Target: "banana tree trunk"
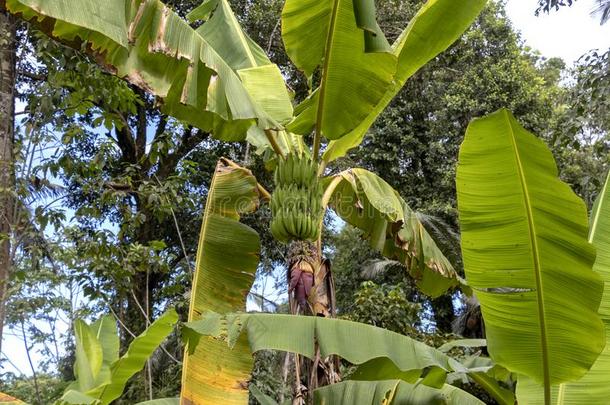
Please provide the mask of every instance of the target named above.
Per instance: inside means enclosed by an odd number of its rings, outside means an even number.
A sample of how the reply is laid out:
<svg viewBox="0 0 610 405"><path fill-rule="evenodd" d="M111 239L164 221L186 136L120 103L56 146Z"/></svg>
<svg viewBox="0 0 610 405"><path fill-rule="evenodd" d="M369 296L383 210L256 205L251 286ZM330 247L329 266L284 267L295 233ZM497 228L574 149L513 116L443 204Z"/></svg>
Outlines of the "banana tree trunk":
<svg viewBox="0 0 610 405"><path fill-rule="evenodd" d="M322 257L315 243L304 241L295 241L290 244L287 260L290 310L293 315L305 315L327 317L335 317L334 283L332 276L330 261ZM313 402L313 391L317 388L341 381L338 358L334 356L321 358L318 349L316 356L313 360L294 355L295 379L293 405L300 405Z"/></svg>
<svg viewBox="0 0 610 405"><path fill-rule="evenodd" d="M14 141L14 105L16 70L16 23L13 17L0 5L0 353L2 349L2 333L4 325L9 276L12 264L10 237L14 203L12 193L14 189L14 157L13 153Z"/></svg>

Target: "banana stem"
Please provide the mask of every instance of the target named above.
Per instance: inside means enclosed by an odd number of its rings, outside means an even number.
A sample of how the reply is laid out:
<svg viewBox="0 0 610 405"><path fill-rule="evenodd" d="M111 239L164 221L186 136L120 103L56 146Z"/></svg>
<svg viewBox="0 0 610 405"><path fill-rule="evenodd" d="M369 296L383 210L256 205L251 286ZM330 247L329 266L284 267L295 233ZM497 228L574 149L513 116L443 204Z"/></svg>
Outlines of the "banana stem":
<svg viewBox="0 0 610 405"><path fill-rule="evenodd" d="M313 161L318 160L318 156L319 154L321 141L320 130L321 129L317 128L316 129L314 136L313 146L312 155Z"/></svg>
<svg viewBox="0 0 610 405"><path fill-rule="evenodd" d="M271 193L270 193L259 183L257 183L257 188L263 199L263 200L268 201L272 200L271 199Z"/></svg>
<svg viewBox="0 0 610 405"><path fill-rule="evenodd" d="M343 180L340 174L335 176L324 192L321 203L323 212L324 214L326 211L330 200L340 182ZM324 216L323 214L318 225L319 229L317 244L318 253L319 253L321 258L322 244L322 232L323 226Z"/></svg>
<svg viewBox="0 0 610 405"><path fill-rule="evenodd" d="M325 169L326 169L327 163L325 160L322 160L320 163L318 170L318 177L323 177Z"/></svg>
<svg viewBox="0 0 610 405"><path fill-rule="evenodd" d="M285 156L276 140L273 130L269 129L265 129L264 131L267 138L273 149L276 153L276 154L282 158L285 158Z"/></svg>

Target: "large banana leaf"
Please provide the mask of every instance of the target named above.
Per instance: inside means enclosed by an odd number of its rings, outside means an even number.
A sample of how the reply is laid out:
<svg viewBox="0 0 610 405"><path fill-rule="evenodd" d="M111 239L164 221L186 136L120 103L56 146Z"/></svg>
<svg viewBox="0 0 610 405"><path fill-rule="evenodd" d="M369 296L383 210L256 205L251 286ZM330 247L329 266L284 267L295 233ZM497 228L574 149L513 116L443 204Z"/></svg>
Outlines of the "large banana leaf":
<svg viewBox="0 0 610 405"><path fill-rule="evenodd" d="M392 52L398 59L397 71L393 83L374 107L369 110L365 118L350 132L340 139L331 141L323 156L324 161L329 162L345 155L349 149L356 147L360 144L369 128L405 84L407 80L429 61L449 47L470 25L486 4L486 0L428 0L392 46Z"/></svg>
<svg viewBox="0 0 610 405"><path fill-rule="evenodd" d="M251 228L239 222L240 215L254 211L258 205L257 182L249 170L242 168L227 160L221 159L218 164L208 193L199 241L188 321L197 321L206 310L224 313L245 310L245 299L252 285L259 260L260 242L258 234ZM248 398L247 383L252 365L252 360L247 341L244 337L237 340L234 350L230 350L226 345L211 338L204 338L196 348L190 344L184 358L181 397L183 403L194 404L245 404Z"/></svg>
<svg viewBox="0 0 610 405"><path fill-rule="evenodd" d="M178 319L178 315L175 310L171 309L158 318L140 335L131 342L127 351L122 357L118 358L118 337L115 318L110 315L102 318L90 325L81 320L75 321L76 352L75 373L76 381L70 385L58 403L63 404L108 404L120 397L129 379L143 368L147 360L157 348L173 330Z"/></svg>
<svg viewBox="0 0 610 405"><path fill-rule="evenodd" d="M207 0L186 16L191 20L207 20L196 30L238 74L253 100L277 122L284 122L291 119L293 113L292 104L282 75L278 67L270 61L262 48L258 45L243 31L231 9L228 0ZM263 133L261 138L267 148L271 147ZM282 137L278 140L282 143Z"/></svg>
<svg viewBox="0 0 610 405"><path fill-rule="evenodd" d="M409 268L411 275L423 292L433 297L438 296L451 287L458 285L457 274L451 264L437 246L415 214L393 188L386 182L376 175L363 169L355 168L337 174L328 189L328 193L333 192L329 202L334 211L347 222L363 230L373 247L380 251L387 257L398 260Z"/></svg>
<svg viewBox="0 0 610 405"><path fill-rule="evenodd" d="M187 323L184 328L190 332L186 334L189 345L197 345L199 335L210 336L229 342L224 344L225 350L241 343L242 331L246 331L251 351L256 352L260 350L277 350L296 353L312 359L316 356L316 343L322 357L335 354L356 365L366 363L374 359L388 359L400 370L406 373L399 378L414 384L425 370L436 370L443 380L447 372L466 372L470 371L458 362L440 351L406 336L377 327L345 320L317 317L257 313L220 315L209 311L201 320Z"/></svg>
<svg viewBox="0 0 610 405"><path fill-rule="evenodd" d="M397 58L389 52L390 48L375 20L373 0L286 0L282 15L282 35L287 52L297 67L303 70L310 77L318 66L322 65L321 84L304 105L297 120L307 122L297 125L301 134L306 134L302 127L309 131L315 127L316 131L330 139L337 139L355 128L381 99L392 82L396 69Z"/></svg>
<svg viewBox="0 0 610 405"><path fill-rule="evenodd" d="M590 224L589 240L597 249L597 255L593 270L600 274L605 284L599 313L605 325L606 337L606 346L591 368L582 378L575 382L565 383L553 388L553 405L599 404L606 403L610 397L610 261L610 173L592 209ZM540 386L530 379L524 378L519 380L517 387L517 395L520 404L543 404L544 400Z"/></svg>
<svg viewBox="0 0 610 405"><path fill-rule="evenodd" d="M216 8L208 28L206 23L196 31L176 14L158 0L109 0L101 2L96 0L6 0L6 6L13 13L34 24L56 39L75 47L85 49L103 65L120 77L160 98L165 112L190 124L211 132L218 138L231 141L245 139L247 131L257 119L261 128L281 128L277 120L289 118L291 109L286 89L277 67L259 63L267 61L260 57L256 61L256 65L247 66L247 86L242 83L239 72L233 69L241 69L237 62L240 45L221 40L214 28L222 24L233 29L232 33L244 34L234 23L234 18L225 0L206 1L206 6L211 10ZM252 42L243 36L248 43L248 49L259 51ZM263 85L268 89L263 98L259 89ZM202 35L209 35L213 45Z"/></svg>
<svg viewBox="0 0 610 405"><path fill-rule="evenodd" d="M348 381L324 387L314 391L314 403L321 405L383 404L436 405L485 405L482 401L468 393L454 386L446 385L438 389L419 384L410 384L400 380L386 380L384 381Z"/></svg>
<svg viewBox="0 0 610 405"><path fill-rule="evenodd" d="M475 120L469 126L460 152L457 179L459 217L462 234L462 249L467 280L479 299L485 324L489 353L494 361L510 370L530 377L544 385L548 394L551 385L580 378L590 368L605 345L603 325L597 313L603 288L600 276L591 270L596 252L587 239L587 218L585 205L557 175L557 169L551 154L543 142L524 129L507 110L501 110L484 118Z"/></svg>

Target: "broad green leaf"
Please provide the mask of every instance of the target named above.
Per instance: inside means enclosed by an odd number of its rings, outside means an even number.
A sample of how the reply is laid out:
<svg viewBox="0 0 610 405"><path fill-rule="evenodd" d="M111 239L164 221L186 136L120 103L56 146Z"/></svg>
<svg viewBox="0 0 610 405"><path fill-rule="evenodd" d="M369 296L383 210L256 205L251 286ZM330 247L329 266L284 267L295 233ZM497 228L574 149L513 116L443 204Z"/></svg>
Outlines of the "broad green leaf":
<svg viewBox="0 0 610 405"><path fill-rule="evenodd" d="M252 285L259 260L260 242L258 234L251 228L239 222L240 215L254 211L258 205L257 182L249 170L242 168L223 158L218 164L207 197L199 241L188 321L197 321L205 311L214 311L221 314L231 312L245 310L246 297ZM203 404L239 404L246 403L248 398L247 383L252 365L252 360L246 337L237 340L235 350L230 350L224 343L206 337L195 347L188 345L184 360L181 398L184 403Z"/></svg>
<svg viewBox="0 0 610 405"><path fill-rule="evenodd" d="M421 382L425 385L437 388L442 388L445 383L454 381L461 380L465 383L469 382L469 378L490 394L499 404L506 405L513 405L515 401L514 394L509 390L502 387L494 377L491 364L485 367L475 364L468 364L462 361L460 362L463 367L461 371L453 372L447 376L441 368L431 368ZM417 370L410 370L404 371L397 367L392 361L387 358L378 358L369 361L359 366L351 375L349 379L367 381L390 380L395 380L399 379L409 383L416 383L421 373Z"/></svg>
<svg viewBox="0 0 610 405"><path fill-rule="evenodd" d="M310 78L317 67L321 65L326 57L337 51L336 44L331 44L338 39L345 41L349 39L354 43L348 47L356 53L352 57L365 52L386 52L391 49L376 21L374 0L356 0L353 5L347 4L352 1L320 0L287 0L282 11L282 36L286 50L293 63ZM352 15L340 15L349 10ZM372 44L371 37L375 37L376 44ZM366 47L365 40L371 45ZM359 36L361 41L356 40Z"/></svg>
<svg viewBox="0 0 610 405"><path fill-rule="evenodd" d="M487 0L428 0L392 46L392 52L398 59L397 71L393 83L386 91L384 95L374 107L370 109L366 117L350 132L341 138L330 142L323 156L324 161L329 162L345 155L349 149L356 147L361 143L367 131L377 118L402 88L408 79L427 63L454 43L471 24L485 6Z"/></svg>
<svg viewBox="0 0 610 405"><path fill-rule="evenodd" d="M84 320L78 319L74 321L75 344L75 356L74 373L77 380L70 386L75 390L85 392L94 387L103 363L103 351L102 346L96 336L95 332Z"/></svg>
<svg viewBox="0 0 610 405"><path fill-rule="evenodd" d="M610 175L609 175L596 201L591 214L589 240L597 249L597 255L593 270L600 274L605 284L601 304L599 308L599 314L604 322L606 334L606 346L589 371L580 379L574 382L565 383L553 388L553 404L560 405L583 404L599 404L607 402L610 396L610 270ZM520 404L543 404L544 400L540 386L530 379L520 378L517 387L517 396Z"/></svg>
<svg viewBox="0 0 610 405"><path fill-rule="evenodd" d="M116 324L116 320L113 315L107 315L102 317L101 317L90 326L91 331L94 333L102 348L102 365L95 382L94 386L96 386L109 382L111 377L111 366L119 357L119 352L120 342Z"/></svg>
<svg viewBox="0 0 610 405"><path fill-rule="evenodd" d="M389 258L398 260L406 266L422 291L431 296L436 297L452 287L458 285L457 275L451 264L442 253L415 214L393 188L381 178L363 169L354 168L337 174L331 182L332 186L336 187L329 202L333 210L348 223L363 230L365 235L370 241L372 246Z"/></svg>
<svg viewBox="0 0 610 405"><path fill-rule="evenodd" d="M184 20L158 0L129 1L115 0L100 2L96 0L81 0L75 8L72 0L7 0L6 5L11 12L32 23L54 38L79 48L86 49L103 65L120 77L161 99L164 112L199 128L212 132L217 138L232 141L245 139L247 130L256 120L261 128L276 128L278 124L272 117L276 112L267 113L248 92L231 63L235 63L236 47L228 49L220 42L217 50L201 33L208 35L215 42L219 36L210 34L206 23L196 31ZM218 7L209 23L213 27L220 23L230 24L230 9L226 10L225 0L217 0ZM271 87L274 91L279 88L276 75ZM228 51L232 57L226 60L220 55Z"/></svg>
<svg viewBox="0 0 610 405"><path fill-rule="evenodd" d="M445 385L439 389L432 388L422 384L411 384L398 380L388 380L384 381L348 381L320 388L314 391L314 404L326 405L379 404L389 405L394 404L425 405L445 404L450 405L484 405L482 401L468 393L456 387Z"/></svg>
<svg viewBox="0 0 610 405"><path fill-rule="evenodd" d="M307 127L315 126L317 131L329 139L337 139L355 128L381 99L392 82L396 69L397 57L390 53L384 36L375 21L373 0L360 0L356 2L358 9L354 10L354 0L287 0L282 13L282 34L287 52L297 67L310 77L318 66L322 65L321 83L315 94L305 105L296 121L307 119ZM293 126L288 125L288 129L295 133Z"/></svg>
<svg viewBox="0 0 610 405"><path fill-rule="evenodd" d="M566 184L559 180L553 157L543 142L524 129L507 110L501 110L484 118L475 120L469 125L460 153L457 174L458 205L462 239L462 250L467 280L480 302L485 325L489 353L496 363L514 372L528 376L546 386L580 378L590 368L605 345L603 325L597 314L603 287L600 276L591 270L596 252L587 239L587 218L585 205Z"/></svg>
<svg viewBox="0 0 610 405"><path fill-rule="evenodd" d="M110 382L85 392L89 396L99 399L102 404L109 404L116 399L120 397L129 379L143 368L146 362L158 347L174 329L175 324L178 320L178 315L174 309L170 309L157 319L140 335L131 342L126 353L112 364L110 371Z"/></svg>
<svg viewBox="0 0 610 405"><path fill-rule="evenodd" d="M491 377L479 375L484 374L479 367L471 369L438 350L405 336L383 329L364 324L343 320L315 317L257 313L221 315L213 312L208 312L198 321L187 323L184 328L189 345L197 345L200 335L213 337L227 341L230 348L241 339L242 330L246 331L252 352L263 350L278 350L296 353L314 359L317 345L323 358L334 353L353 364L359 366L350 378L357 381L394 380L399 379L411 384L418 382L425 385L443 389L448 388L444 383L448 373L458 373L467 375L479 383L503 404L513 404L502 400L502 396L512 398L511 393L504 390ZM425 378L420 379L425 371Z"/></svg>
<svg viewBox="0 0 610 405"><path fill-rule="evenodd" d="M258 66L239 70L238 73L245 87L253 99L277 122L284 122L291 119L293 113L292 104L285 86L281 72L276 65L268 64L270 65Z"/></svg>
<svg viewBox="0 0 610 405"><path fill-rule="evenodd" d="M191 330L190 337L198 334L213 336L227 341L229 347L241 341L243 329L247 332L247 338L252 352L263 350L277 350L297 353L311 359L315 358L317 342L322 358L334 353L353 364L359 365L378 358L386 358L402 371L413 371L413 377L411 381L415 382L425 369L436 368L442 370L446 373L456 371L467 372L468 370L449 356L433 348L406 336L377 327L345 320L316 317L258 313L220 315L212 312L205 315L203 319L185 324L185 328Z"/></svg>
<svg viewBox="0 0 610 405"><path fill-rule="evenodd" d="M100 405L101 401L98 399L90 396L78 391L68 389L64 394L59 400L55 402L55 405Z"/></svg>
<svg viewBox="0 0 610 405"><path fill-rule="evenodd" d="M197 31L219 54L226 62L230 66L235 70L237 70L272 64L262 48L253 41L242 29L227 0L204 0L201 5L189 13L187 17L190 21L205 20L205 23L200 26Z"/></svg>

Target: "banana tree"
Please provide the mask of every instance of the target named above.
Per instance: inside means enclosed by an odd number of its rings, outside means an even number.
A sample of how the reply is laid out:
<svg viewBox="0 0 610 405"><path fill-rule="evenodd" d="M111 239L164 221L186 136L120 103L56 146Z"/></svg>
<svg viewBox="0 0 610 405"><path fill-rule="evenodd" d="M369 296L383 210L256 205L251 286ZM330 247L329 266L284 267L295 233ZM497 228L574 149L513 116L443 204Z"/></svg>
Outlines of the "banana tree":
<svg viewBox="0 0 610 405"><path fill-rule="evenodd" d="M291 244L288 262L291 307L294 313L333 316L333 285L329 263L322 256L321 226L326 210L331 209L346 221L362 229L372 245L388 257L403 262L424 293L434 297L460 284L457 273L400 195L378 176L363 169L352 169L330 176L329 164L360 144L370 126L411 76L436 55L449 47L474 20L485 4L485 0L428 0L394 43L390 45L376 22L374 0L287 0L282 13L282 35L288 55L310 81L310 96L294 108L280 70L239 26L227 0L206 0L188 15L191 25L158 0L0 0L8 10L62 43L83 50L109 71L156 97L163 112L226 141L247 141L277 165L275 188L272 195L258 184L252 173L227 160L220 160L209 192L203 220L188 321L196 321L208 310L223 314L243 310L260 254L258 234L239 222L240 215L257 209L260 197L270 203L273 216L271 231L276 238ZM247 398L247 382L251 361L244 335L240 336L231 351L209 338L188 349L183 368L182 403L243 403ZM295 397L299 400L319 384L332 383L341 379L333 363L318 356L306 368L309 375L295 381ZM312 145L305 145L304 138L313 134Z"/></svg>

